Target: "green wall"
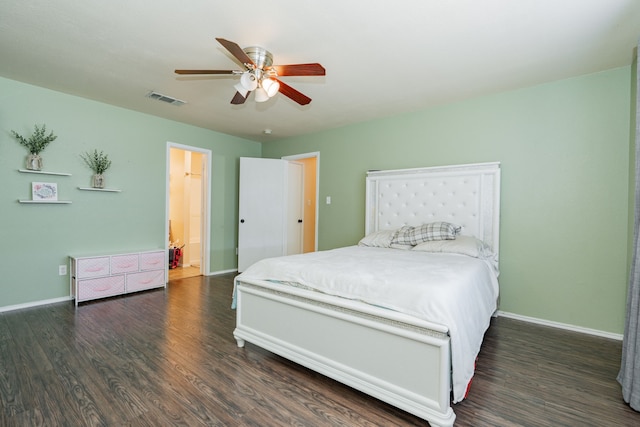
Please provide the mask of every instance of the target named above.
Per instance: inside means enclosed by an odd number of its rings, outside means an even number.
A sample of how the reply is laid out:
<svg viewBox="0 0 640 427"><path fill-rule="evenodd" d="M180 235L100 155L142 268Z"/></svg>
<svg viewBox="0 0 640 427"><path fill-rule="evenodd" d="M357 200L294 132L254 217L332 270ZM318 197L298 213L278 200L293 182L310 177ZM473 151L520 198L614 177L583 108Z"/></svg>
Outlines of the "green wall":
<svg viewBox="0 0 640 427"><path fill-rule="evenodd" d="M69 295L69 278L58 274L58 265L66 264L68 254L135 250L166 247L165 216L166 149L167 141L212 150L212 191L210 268L212 272L236 269L238 157L261 155L261 147L258 143L17 82L0 78L0 219L0 262L2 266L2 279L0 283L0 308L10 306L65 297ZM28 152L10 135L10 129L28 137L36 124L44 124L59 137L43 151L44 170L72 173L69 177L18 173ZM122 193L101 193L77 190L79 186L89 187L91 172L79 158L80 153L96 148L105 151L113 161L112 167L106 172L107 186L121 189ZM31 199L31 181L57 182L60 199L73 201L68 205L27 205L18 203L17 199Z"/></svg>
<svg viewBox="0 0 640 427"><path fill-rule="evenodd" d="M631 66L604 72L569 79L323 132L264 144L263 157L274 157L320 151L320 185L319 248L324 249L357 243L364 233L364 178L368 169L389 169L498 161L502 163L501 222L501 311L619 334L623 333L627 270L628 220ZM332 205L323 204L326 196L332 196Z"/></svg>

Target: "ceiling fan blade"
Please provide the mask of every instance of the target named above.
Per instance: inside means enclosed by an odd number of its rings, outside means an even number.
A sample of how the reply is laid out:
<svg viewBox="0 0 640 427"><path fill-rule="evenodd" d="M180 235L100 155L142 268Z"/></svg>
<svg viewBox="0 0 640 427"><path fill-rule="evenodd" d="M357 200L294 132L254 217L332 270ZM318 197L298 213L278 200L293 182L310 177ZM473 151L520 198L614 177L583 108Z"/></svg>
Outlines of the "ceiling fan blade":
<svg viewBox="0 0 640 427"><path fill-rule="evenodd" d="M324 76L326 72L325 68L321 64L317 63L310 63L306 64L277 65L270 67L275 70L278 76Z"/></svg>
<svg viewBox="0 0 640 427"><path fill-rule="evenodd" d="M241 92L236 92L236 93L232 99L231 102L231 104L237 105L244 104L244 103L248 97L248 95L247 93L247 97L243 97L240 93Z"/></svg>
<svg viewBox="0 0 640 427"><path fill-rule="evenodd" d="M234 42L221 38L216 38L217 41L224 47L242 64L250 64L255 66L255 64L251 58L245 53L239 45Z"/></svg>
<svg viewBox="0 0 640 427"><path fill-rule="evenodd" d="M238 71L230 70L194 70L176 69L174 73L183 75L200 74L234 74L238 73Z"/></svg>
<svg viewBox="0 0 640 427"><path fill-rule="evenodd" d="M311 102L311 98L310 98L288 85L281 81L276 79L280 84L279 88L279 92L301 105L306 105Z"/></svg>

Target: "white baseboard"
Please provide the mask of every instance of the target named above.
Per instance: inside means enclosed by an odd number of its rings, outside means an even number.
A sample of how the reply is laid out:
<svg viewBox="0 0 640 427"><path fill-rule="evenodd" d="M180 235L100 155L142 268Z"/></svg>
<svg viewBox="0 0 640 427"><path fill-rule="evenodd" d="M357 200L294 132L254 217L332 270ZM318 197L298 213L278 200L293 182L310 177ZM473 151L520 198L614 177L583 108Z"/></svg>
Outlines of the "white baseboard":
<svg viewBox="0 0 640 427"><path fill-rule="evenodd" d="M65 296L67 297L63 297L46 300L37 301L26 303L0 307L0 313L5 312L27 308L45 305L67 301L74 299L70 296Z"/></svg>
<svg viewBox="0 0 640 427"><path fill-rule="evenodd" d="M502 317L510 318L527 322L571 331L617 340L621 341L624 335L603 331L557 322L531 317L520 315L513 313L498 311L497 314Z"/></svg>
<svg viewBox="0 0 640 427"><path fill-rule="evenodd" d="M225 274L230 273L237 272L237 269L231 269L227 270L224 270L207 273L206 276L213 276Z"/></svg>

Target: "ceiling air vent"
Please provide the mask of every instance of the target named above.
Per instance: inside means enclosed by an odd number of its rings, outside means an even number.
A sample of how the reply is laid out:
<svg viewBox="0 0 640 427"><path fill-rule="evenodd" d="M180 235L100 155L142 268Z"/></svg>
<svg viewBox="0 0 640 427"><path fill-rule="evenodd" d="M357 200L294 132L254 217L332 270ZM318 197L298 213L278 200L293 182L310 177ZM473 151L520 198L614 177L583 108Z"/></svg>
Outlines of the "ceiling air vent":
<svg viewBox="0 0 640 427"><path fill-rule="evenodd" d="M165 95L164 95L154 91L150 91L147 95L149 98L168 103L176 106L180 106L185 104L187 102Z"/></svg>

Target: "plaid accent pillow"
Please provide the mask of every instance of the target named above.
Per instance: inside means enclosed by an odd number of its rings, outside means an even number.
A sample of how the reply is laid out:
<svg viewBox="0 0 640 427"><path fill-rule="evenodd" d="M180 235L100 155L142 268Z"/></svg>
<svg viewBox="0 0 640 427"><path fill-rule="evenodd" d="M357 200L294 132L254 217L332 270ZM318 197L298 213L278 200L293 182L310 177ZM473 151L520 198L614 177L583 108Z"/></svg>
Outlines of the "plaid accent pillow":
<svg viewBox="0 0 640 427"><path fill-rule="evenodd" d="M446 222L435 222L433 223L423 224L417 227L407 226L401 227L394 236L391 243L393 244L416 245L423 242L438 240L454 240L459 233L462 227Z"/></svg>

